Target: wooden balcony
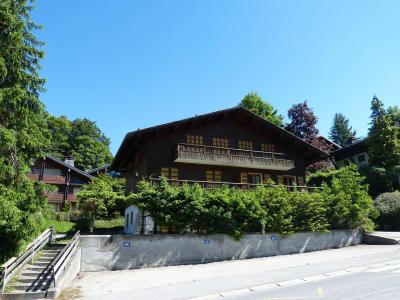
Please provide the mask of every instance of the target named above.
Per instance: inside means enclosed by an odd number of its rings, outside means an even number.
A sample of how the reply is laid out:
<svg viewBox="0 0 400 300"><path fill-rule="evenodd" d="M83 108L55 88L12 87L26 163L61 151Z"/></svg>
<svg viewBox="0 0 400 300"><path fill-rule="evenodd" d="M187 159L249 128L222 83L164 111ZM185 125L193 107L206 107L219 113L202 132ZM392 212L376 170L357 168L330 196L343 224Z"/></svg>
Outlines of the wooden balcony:
<svg viewBox="0 0 400 300"><path fill-rule="evenodd" d="M43 175L43 182L51 184L65 184L66 182L66 178L65 176L57 175ZM30 173L29 172L28 176L30 179L35 180L40 180L40 174Z"/></svg>
<svg viewBox="0 0 400 300"><path fill-rule="evenodd" d="M53 202L63 202L64 200L64 192L49 192L45 194L47 195L48 201Z"/></svg>
<svg viewBox="0 0 400 300"><path fill-rule="evenodd" d="M76 194L67 194L67 201L73 202L77 202L77 198Z"/></svg>
<svg viewBox="0 0 400 300"><path fill-rule="evenodd" d="M177 144L175 162L200 164L237 167L246 168L277 170L285 171L295 168L294 161L285 158L284 154L280 153L276 153L259 151L244 150L240 149L216 147L210 146L186 144Z"/></svg>
<svg viewBox="0 0 400 300"><path fill-rule="evenodd" d="M167 179L168 183L172 186L182 186L185 184L192 185L197 184L206 189L212 189L224 187L235 188L246 190L255 190L259 186L263 184L238 183L228 182L215 182L209 181L187 180L181 180ZM297 186L291 186L285 185L288 191L298 191L311 193L317 191L319 191L323 188L319 187ZM151 184L156 186L160 184L161 178L155 178L151 177L149 180Z"/></svg>

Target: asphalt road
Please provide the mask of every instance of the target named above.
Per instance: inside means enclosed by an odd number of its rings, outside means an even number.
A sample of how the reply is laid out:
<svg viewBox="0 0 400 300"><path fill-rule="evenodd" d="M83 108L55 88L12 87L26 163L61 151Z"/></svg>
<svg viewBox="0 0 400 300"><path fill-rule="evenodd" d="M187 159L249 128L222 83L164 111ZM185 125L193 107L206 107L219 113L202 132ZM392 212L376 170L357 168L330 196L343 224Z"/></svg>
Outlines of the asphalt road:
<svg viewBox="0 0 400 300"><path fill-rule="evenodd" d="M400 299L400 245L372 246L362 245L353 247L300 254L196 265L157 268L123 271L88 273L83 273L73 282L71 289L79 290L80 297L87 299L199 299L349 299Z"/></svg>

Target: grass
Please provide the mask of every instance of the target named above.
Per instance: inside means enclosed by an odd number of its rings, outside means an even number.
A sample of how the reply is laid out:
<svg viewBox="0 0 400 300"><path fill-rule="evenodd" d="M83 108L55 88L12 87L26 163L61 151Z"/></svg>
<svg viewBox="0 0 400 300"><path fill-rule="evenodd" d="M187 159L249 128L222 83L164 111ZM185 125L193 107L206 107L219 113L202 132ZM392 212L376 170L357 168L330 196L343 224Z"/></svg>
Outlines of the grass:
<svg viewBox="0 0 400 300"><path fill-rule="evenodd" d="M56 232L59 233L67 233L73 231L75 226L75 222L67 221L62 221L51 219L46 219L45 223L47 228L51 226L53 226Z"/></svg>
<svg viewBox="0 0 400 300"><path fill-rule="evenodd" d="M95 228L102 229L108 229L119 228L123 228L124 226L124 217L121 217L119 218L107 220L96 220L95 223Z"/></svg>

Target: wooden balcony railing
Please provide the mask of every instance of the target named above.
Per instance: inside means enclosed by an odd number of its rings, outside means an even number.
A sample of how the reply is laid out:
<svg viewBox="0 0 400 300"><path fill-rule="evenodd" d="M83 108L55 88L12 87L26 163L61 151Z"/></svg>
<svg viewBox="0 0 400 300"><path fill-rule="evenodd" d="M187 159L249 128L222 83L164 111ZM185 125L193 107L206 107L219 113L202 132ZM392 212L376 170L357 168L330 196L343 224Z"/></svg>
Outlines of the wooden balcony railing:
<svg viewBox="0 0 400 300"><path fill-rule="evenodd" d="M240 183L226 182L196 181L198 180L181 180L167 179L168 183L172 186L182 186L185 184L192 185L197 184L206 189L211 189L224 187L226 186L230 188L236 188L246 190L255 190L259 186L263 184ZM296 191L307 192L311 193L317 191L319 191L323 188L319 187L299 186L291 186L285 185L288 191ZM151 184L156 186L160 184L161 178L157 178L151 177L149 180Z"/></svg>
<svg viewBox="0 0 400 300"><path fill-rule="evenodd" d="M43 181L46 183L65 184L66 182L66 177L59 175L44 175L43 177Z"/></svg>
<svg viewBox="0 0 400 300"><path fill-rule="evenodd" d="M76 202L77 201L77 197L76 194L67 194L67 200L72 202Z"/></svg>
<svg viewBox="0 0 400 300"><path fill-rule="evenodd" d="M57 202L61 202L64 201L65 196L64 192L49 192L47 193L46 194L46 195L49 201Z"/></svg>
<svg viewBox="0 0 400 300"><path fill-rule="evenodd" d="M281 170L286 171L295 167L293 160L286 159L284 154L280 153L247 150L230 148L226 148L210 146L187 144L177 144L175 162L192 163L240 167L251 168Z"/></svg>

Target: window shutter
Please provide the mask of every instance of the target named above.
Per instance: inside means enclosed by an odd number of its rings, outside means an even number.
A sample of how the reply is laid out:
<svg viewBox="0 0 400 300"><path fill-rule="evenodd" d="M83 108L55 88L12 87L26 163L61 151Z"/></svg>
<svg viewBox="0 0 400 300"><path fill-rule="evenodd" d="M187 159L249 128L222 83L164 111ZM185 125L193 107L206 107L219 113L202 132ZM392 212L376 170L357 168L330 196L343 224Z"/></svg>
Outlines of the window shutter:
<svg viewBox="0 0 400 300"><path fill-rule="evenodd" d="M302 176L298 176L297 179L298 185L300 186L304 186L304 178Z"/></svg>
<svg viewBox="0 0 400 300"><path fill-rule="evenodd" d="M241 183L248 183L248 179L247 176L248 176L246 172L241 172Z"/></svg>
<svg viewBox="0 0 400 300"><path fill-rule="evenodd" d="M283 176L282 175L278 175L277 178L279 184L283 184Z"/></svg>

